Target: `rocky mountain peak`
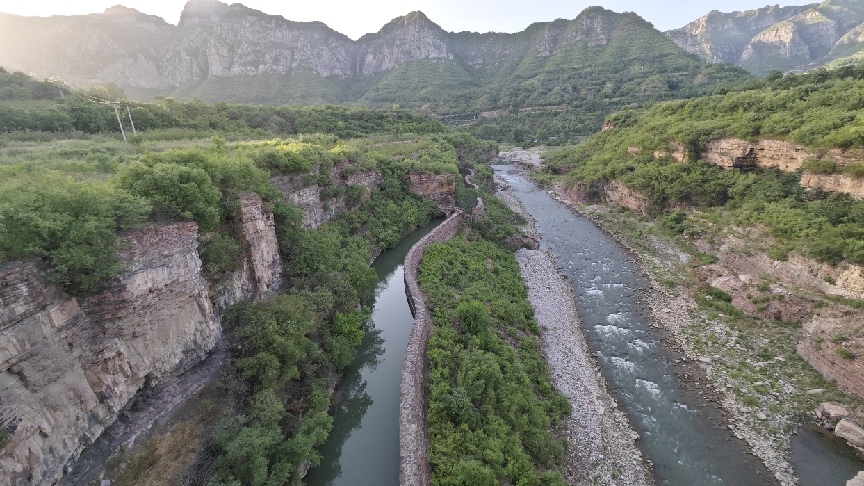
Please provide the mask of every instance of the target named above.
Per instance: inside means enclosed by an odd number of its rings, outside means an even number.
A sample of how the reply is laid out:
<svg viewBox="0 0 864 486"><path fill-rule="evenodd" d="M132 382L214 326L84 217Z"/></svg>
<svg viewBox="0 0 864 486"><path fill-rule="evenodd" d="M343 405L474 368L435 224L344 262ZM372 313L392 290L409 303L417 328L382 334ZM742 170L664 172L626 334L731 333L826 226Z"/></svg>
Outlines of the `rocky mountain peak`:
<svg viewBox="0 0 864 486"><path fill-rule="evenodd" d="M229 5L217 0L189 0L186 4L181 14L180 20L178 25L181 27L190 23L212 20L214 20L229 10Z"/></svg>
<svg viewBox="0 0 864 486"><path fill-rule="evenodd" d="M169 25L160 17L146 14L136 9L117 4L104 10L103 14L91 14L113 22L122 23L138 23L145 22L153 24L160 24Z"/></svg>
<svg viewBox="0 0 864 486"><path fill-rule="evenodd" d="M709 61L737 64L759 75L774 69L785 71L804 70L831 62L842 56L854 55L857 42L849 42L845 35L864 22L864 3L859 0L825 0L822 2L799 6L768 6L758 9L741 12L724 13L715 11L681 28L666 32L668 36L681 47ZM843 49L838 49L839 44L843 44Z"/></svg>
<svg viewBox="0 0 864 486"><path fill-rule="evenodd" d="M419 11L413 11L403 16L395 18L386 24L379 30L378 34L366 34L370 36L385 34L390 34L401 30L410 29L422 29L444 33L445 31L437 24L429 19L423 12Z"/></svg>

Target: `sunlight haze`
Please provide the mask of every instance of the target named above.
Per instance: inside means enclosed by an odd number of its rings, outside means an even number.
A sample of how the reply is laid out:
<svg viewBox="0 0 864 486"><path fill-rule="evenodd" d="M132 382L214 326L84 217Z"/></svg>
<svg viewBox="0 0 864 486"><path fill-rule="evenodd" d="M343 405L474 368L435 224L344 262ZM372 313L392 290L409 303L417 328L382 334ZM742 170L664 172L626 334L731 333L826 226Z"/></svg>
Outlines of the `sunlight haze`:
<svg viewBox="0 0 864 486"><path fill-rule="evenodd" d="M415 10L420 10L447 31L506 32L519 32L531 23L551 21L557 18L574 19L583 9L596 4L617 12L634 11L663 31L680 27L717 8L717 2L701 1L682 2L670 0L648 2L632 0L582 1L545 0L529 2L512 0L496 1L419 0L403 1L388 0L371 2L339 1L291 2L267 0L246 0L239 3L272 15L280 15L292 21L320 21L355 40L366 33L377 32L387 21ZM118 0L35 0L28 2L14 2L3 0L0 4L0 12L31 16L72 15L102 12L106 8L116 4ZM148 14L160 17L175 25L186 2L182 0L171 1L123 0L121 4ZM766 0L736 0L723 2L721 10L726 12L759 8L773 2ZM780 5L804 5L806 1L794 2L781 2Z"/></svg>

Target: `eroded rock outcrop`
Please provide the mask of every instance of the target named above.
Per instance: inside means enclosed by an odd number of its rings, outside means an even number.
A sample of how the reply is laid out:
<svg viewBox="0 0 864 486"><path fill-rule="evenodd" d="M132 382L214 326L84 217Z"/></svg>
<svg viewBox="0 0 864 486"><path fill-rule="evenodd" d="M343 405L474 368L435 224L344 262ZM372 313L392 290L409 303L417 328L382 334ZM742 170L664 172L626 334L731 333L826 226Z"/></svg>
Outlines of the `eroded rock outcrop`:
<svg viewBox="0 0 864 486"><path fill-rule="evenodd" d="M333 197L326 198L322 196L322 189L326 188L317 182L318 173L317 169L312 175L312 179L306 174L274 176L271 181L284 195L286 200L296 205L303 213L303 228L314 229L331 220L338 214L346 209L348 202L344 193L338 193ZM367 198L382 180L381 174L375 170L344 173L345 166L336 165L332 170L329 177L339 185L347 187L355 186L363 189L363 198Z"/></svg>
<svg viewBox="0 0 864 486"><path fill-rule="evenodd" d="M452 212L456 205L454 196L455 192L456 179L454 174L428 174L416 172L410 172L409 177L410 183L409 190L413 194L429 198L434 202L444 211L448 213Z"/></svg>
<svg viewBox="0 0 864 486"><path fill-rule="evenodd" d="M210 299L209 283L201 276L201 263L197 253L197 226L193 223L153 226L123 236L121 258L129 265L103 292L83 299L71 297L49 282L33 262L13 262L0 265L0 382L0 425L12 434L0 455L0 481L1 485L50 484L62 474L64 466L113 422L138 391L201 360L217 343L222 332Z"/></svg>
<svg viewBox="0 0 864 486"><path fill-rule="evenodd" d="M635 190L628 188L618 181L613 180L597 184L587 184L577 183L568 187L556 182L552 191L569 204L580 204L601 202L618 204L631 210L646 215L651 207L647 196Z"/></svg>
<svg viewBox="0 0 864 486"><path fill-rule="evenodd" d="M149 227L121 236L120 257L127 267L100 293L82 298L71 297L49 282L35 262L12 262L0 264L0 394L0 427L11 433L7 446L0 453L0 485L52 484L63 474L63 470L116 419L137 393L183 371L204 359L217 345L221 337L221 325L214 307L223 307L242 300L254 300L279 288L282 280L282 265L272 217L257 194L242 194L237 216L238 229L246 250L241 266L216 293L202 273L202 263L198 255L198 231L195 223L181 223Z"/></svg>
<svg viewBox="0 0 864 486"><path fill-rule="evenodd" d="M242 194L237 217L247 253L240 266L227 281L224 288L219 290L217 300L219 307L223 308L240 301L257 299L273 291L278 290L282 282L282 263L275 231L275 224L273 215L265 210L260 196L254 193Z"/></svg>
<svg viewBox="0 0 864 486"><path fill-rule="evenodd" d="M832 149L820 154L809 152L805 146L776 140L761 140L754 143L739 139L729 138L714 140L708 143L704 155L705 159L723 168L741 168L756 167L777 168L783 171L790 172L801 170L804 163L809 160L825 160L834 162L840 168L849 163L860 163L862 159L858 155L845 152L839 149ZM824 175L820 174L803 173L800 185L809 189L817 189L829 192L842 192L857 198L864 198L864 180L841 174Z"/></svg>

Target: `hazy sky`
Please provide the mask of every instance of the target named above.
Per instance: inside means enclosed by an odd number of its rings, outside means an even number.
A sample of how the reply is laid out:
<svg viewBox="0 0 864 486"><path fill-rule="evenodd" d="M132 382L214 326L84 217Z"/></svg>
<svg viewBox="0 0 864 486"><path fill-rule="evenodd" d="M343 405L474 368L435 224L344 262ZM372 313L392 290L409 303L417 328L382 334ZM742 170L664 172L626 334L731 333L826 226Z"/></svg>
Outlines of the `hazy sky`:
<svg viewBox="0 0 864 486"><path fill-rule="evenodd" d="M618 12L634 11L661 30L676 29L716 8L725 12L758 8L767 5L771 0L693 0L687 1L671 0L428 0L241 0L242 4L269 14L281 15L290 20L301 21L322 21L334 29L355 39L368 32L376 32L389 20L415 10L421 10L432 20L448 31L511 32L521 31L531 23L549 21L559 18L573 19L587 6L598 5ZM107 7L119 3L176 24L186 0L0 0L0 12L23 15L82 14L102 11ZM802 5L816 1L799 0L790 2L781 2L780 5Z"/></svg>

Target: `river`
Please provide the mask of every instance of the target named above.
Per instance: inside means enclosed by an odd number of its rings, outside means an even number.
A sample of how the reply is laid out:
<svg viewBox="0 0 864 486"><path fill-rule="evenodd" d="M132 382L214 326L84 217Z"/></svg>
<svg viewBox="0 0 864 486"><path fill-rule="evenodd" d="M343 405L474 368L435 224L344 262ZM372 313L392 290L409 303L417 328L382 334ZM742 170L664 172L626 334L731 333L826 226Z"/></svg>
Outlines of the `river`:
<svg viewBox="0 0 864 486"><path fill-rule="evenodd" d="M403 263L406 255L412 246L442 221L436 220L406 237L396 247L383 253L375 260L373 267L379 278L372 315L367 325L367 333L358 349L355 359L337 386L333 406L334 426L327 441L319 450L323 457L320 465L311 470L305 479L308 486L397 486L399 478L399 406L401 373L410 333L414 322L405 294Z"/></svg>
<svg viewBox="0 0 864 486"><path fill-rule="evenodd" d="M773 476L759 460L750 454L747 444L733 436L718 405L700 396L698 388L685 386L676 376L690 370L681 361L682 355L662 343L670 338L669 333L651 325L650 312L643 298L649 287L634 260L624 249L589 220L576 214L530 182L511 166L494 166L496 173L510 184L510 189L536 221L536 228L542 236L541 249L549 251L572 283L584 332L596 355L613 394L626 411L633 427L640 435L639 445L653 465L654 479L661 485L755 485L777 484ZM849 456L848 450L825 436L805 431L793 438L793 464L803 486L843 486L864 464Z"/></svg>

